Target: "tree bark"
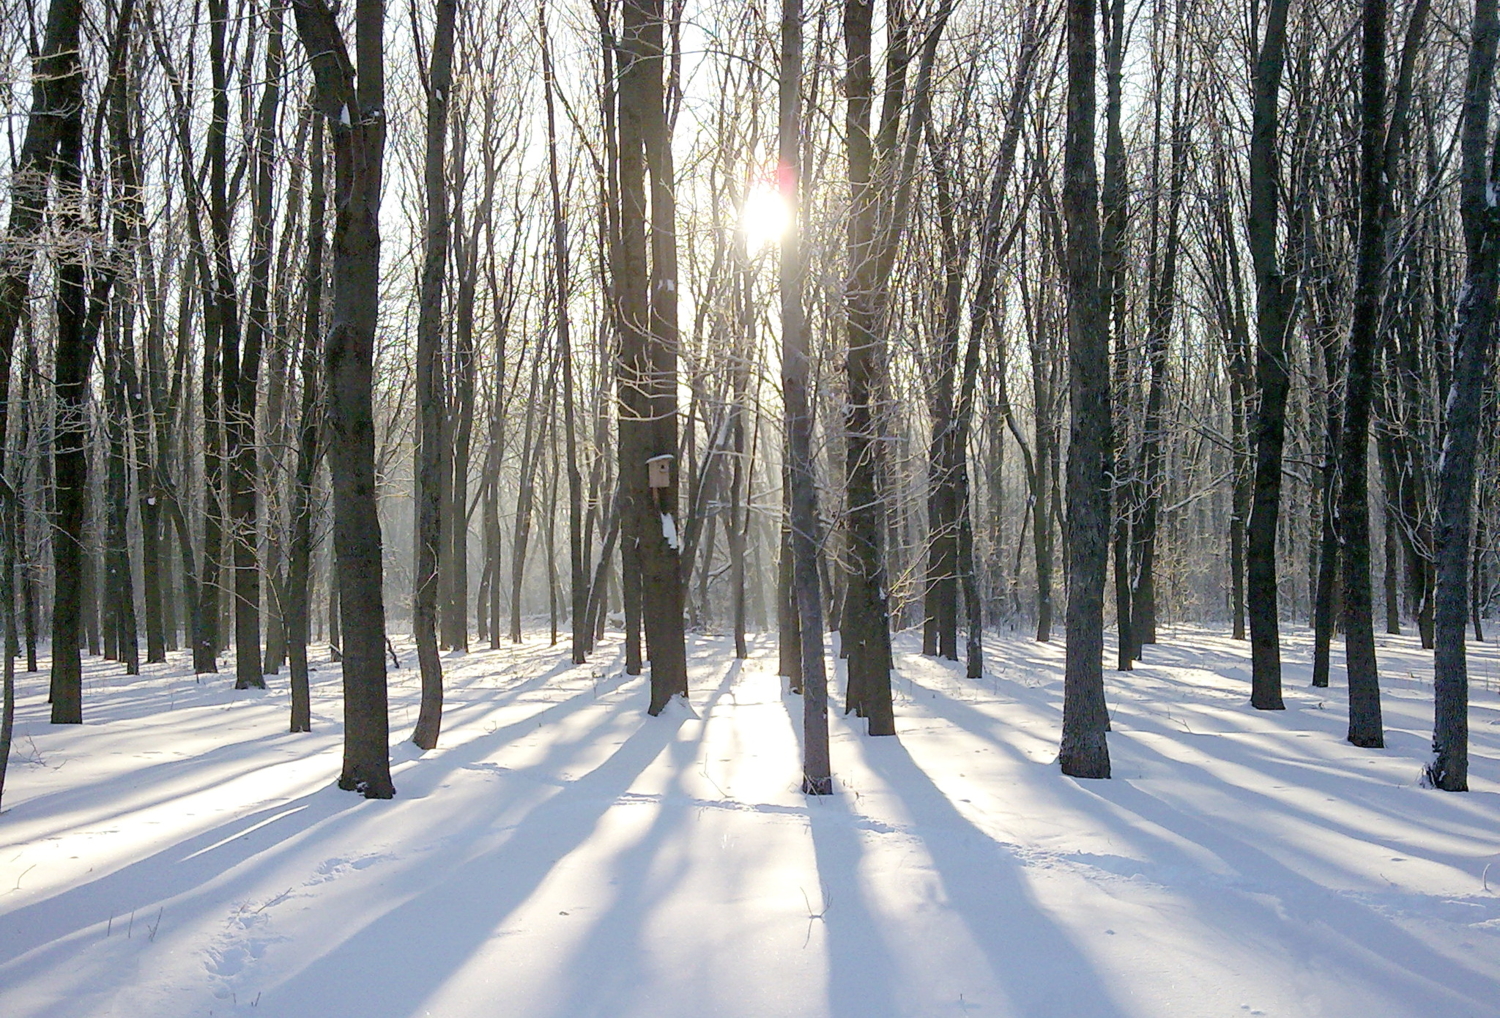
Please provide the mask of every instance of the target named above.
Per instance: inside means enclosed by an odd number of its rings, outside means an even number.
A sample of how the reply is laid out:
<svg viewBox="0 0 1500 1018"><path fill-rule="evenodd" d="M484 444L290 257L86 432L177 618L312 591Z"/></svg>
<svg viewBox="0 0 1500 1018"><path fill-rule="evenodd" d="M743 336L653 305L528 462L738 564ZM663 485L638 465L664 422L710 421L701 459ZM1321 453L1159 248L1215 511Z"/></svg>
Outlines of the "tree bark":
<svg viewBox="0 0 1500 1018"><path fill-rule="evenodd" d="M290 731L311 732L308 645L310 630L312 535L314 518L313 481L321 451L322 380L320 370L323 273L326 204L324 127L320 119L313 119L309 144L309 201L300 371L302 388L297 459L290 514L292 532L289 546L287 624L291 708Z"/></svg>
<svg viewBox="0 0 1500 1018"><path fill-rule="evenodd" d="M1125 483L1123 466L1127 458L1128 423L1126 419L1124 394L1129 378L1130 357L1125 333L1127 326L1127 291L1125 271L1128 244L1127 231L1129 213L1127 161L1121 123L1123 99L1122 83L1125 42L1124 0L1108 0L1104 3L1106 56L1106 131L1102 187L1101 274L1109 309L1113 364L1114 411L1115 415L1112 455L1114 588L1117 636L1117 671L1132 670L1135 657L1130 571L1132 512L1131 486Z"/></svg>
<svg viewBox="0 0 1500 1018"><path fill-rule="evenodd" d="M1283 710L1279 634L1279 609L1275 554L1280 505L1286 405L1290 381L1287 365L1287 343L1297 283L1284 272L1277 252L1280 178L1277 153L1278 115L1277 103L1284 60L1289 0L1268 0L1265 25L1255 65L1249 166L1250 194L1247 234L1256 282L1257 307L1255 377L1261 400L1254 428L1256 461L1250 514L1247 526L1247 596L1252 658L1251 705L1259 709Z"/></svg>
<svg viewBox="0 0 1500 1018"><path fill-rule="evenodd" d="M801 688L803 699L803 793L825 796L833 792L829 753L822 601L816 556L819 539L815 480L812 457L812 409L809 397L809 346L803 302L804 271L800 228L802 61L802 0L782 0L779 103L778 188L787 210L789 227L781 243L779 273L782 328L782 356L790 493L790 522L793 568L793 586L799 629Z"/></svg>
<svg viewBox="0 0 1500 1018"><path fill-rule="evenodd" d="M380 236L378 226L385 127L383 50L384 42L383 0L356 0L354 15L356 39L355 63L350 61L335 16L324 0L292 0L300 37L316 78L319 110L329 119L334 138L336 219L333 241L333 305L325 352L330 460L334 500L334 546L340 602L345 710L344 762L338 786L375 798L391 798L395 790L390 778L380 524L376 508L372 393L374 340L378 316Z"/></svg>
<svg viewBox="0 0 1500 1018"><path fill-rule="evenodd" d="M544 89L547 120L549 186L552 206L554 289L556 304L556 338L561 365L564 436L568 490L568 517L572 661L576 664L585 663L591 643L591 621L587 615L589 561L583 539L582 512L582 478L579 470L574 398L574 374L569 307L571 291L566 223L557 163L554 99L554 69L547 38L545 2L538 7L544 74Z"/></svg>
<svg viewBox="0 0 1500 1018"><path fill-rule="evenodd" d="M81 660L85 518L88 498L87 417L88 381L94 345L84 326L88 299L85 286L84 245L72 244L65 247L56 267L53 451L53 479L56 513L53 535L54 597L52 629L51 723L82 723L82 685ZM47 70L56 76L53 108L60 111L53 176L64 203L57 220L65 233L81 229L82 151L84 78L79 59L80 4L75 0L55 0L49 14L49 38L54 20L57 26L57 60Z"/></svg>
<svg viewBox="0 0 1500 1018"><path fill-rule="evenodd" d="M687 695L686 657L683 627L683 595L678 534L678 466L669 459L665 486L652 487L648 482L647 461L677 455L677 280L674 183L663 84L663 0L626 0L620 49L619 174L622 205L622 259L625 264L619 301L622 331L620 383L628 396L621 406L621 476L626 496L626 533L633 538L633 555L626 555L627 613L632 564L637 565L641 619L651 671L650 715L658 715L673 695ZM650 265L647 273L647 173L649 169Z"/></svg>
<svg viewBox="0 0 1500 1018"><path fill-rule="evenodd" d="M416 367L417 371L418 436L417 449L413 623L421 681L421 705L411 741L426 751L436 747L441 727L443 696L442 666L438 651L437 616L440 549L443 541L442 516L444 481L442 468L443 422L446 398L442 369L443 296L449 244L449 221L445 156L457 6L457 0L437 0L432 49L423 82L426 99L426 144L424 156L425 215L424 248L418 310Z"/></svg>
<svg viewBox="0 0 1500 1018"><path fill-rule="evenodd" d="M1453 370L1446 406L1446 433L1438 473L1436 618L1435 623L1433 756L1424 770L1424 780L1434 788L1466 792L1468 765L1468 686L1465 642L1474 479L1485 383L1493 342L1497 281L1500 276L1500 212L1495 195L1500 192L1500 132L1495 137L1486 167L1486 135L1489 130L1494 73L1500 28L1495 0L1475 0L1461 130L1461 207L1468 263L1452 332Z"/></svg>
<svg viewBox="0 0 1500 1018"><path fill-rule="evenodd" d="M850 567L841 628L841 651L847 658L846 708L867 719L871 736L895 734L890 691L891 658L887 588L884 557L885 505L879 488L884 354L876 300L878 183L873 180L875 153L871 135L872 101L874 86L871 47L874 0L848 0L843 11L846 58L845 96L846 102L845 135L850 193L847 246L848 252L846 375L848 388L845 421L845 463ZM888 48L899 50L905 43L899 23L889 26ZM895 109L888 104L882 121L894 121ZM891 56L889 64L905 66L902 56Z"/></svg>
<svg viewBox="0 0 1500 1018"><path fill-rule="evenodd" d="M1156 614L1155 561L1159 510L1161 498L1166 370L1177 295L1176 280L1180 240L1180 217L1187 170L1188 145L1187 128L1183 121L1184 17L1180 10L1174 20L1174 71L1171 120L1169 131L1170 160L1165 230L1152 275L1146 341L1150 377L1143 425L1140 458L1141 497L1138 522L1134 532L1135 563L1130 620L1132 657L1140 659L1143 645L1156 643ZM1160 132L1161 97L1159 81L1155 103L1156 133ZM1153 151L1153 178L1157 156Z"/></svg>
<svg viewBox="0 0 1500 1018"><path fill-rule="evenodd" d="M1388 210L1386 79L1386 0L1362 0L1359 175L1359 225L1352 320L1345 355L1345 411L1340 446L1339 521L1342 559L1346 660L1350 700L1348 741L1358 746L1378 749L1384 745L1372 613L1367 462L1371 399L1375 382L1375 360L1385 245L1385 214Z"/></svg>
<svg viewBox="0 0 1500 1018"><path fill-rule="evenodd" d="M1067 461L1067 554L1069 563L1064 688L1063 729L1059 757L1062 773L1073 777L1104 778L1111 776L1106 736L1108 718L1103 685L1103 604L1111 519L1108 462L1112 445L1107 310L1100 284L1100 243L1097 174L1094 160L1096 93L1095 5L1087 0L1069 0L1066 10L1067 92L1067 134L1064 152L1063 210L1066 225L1069 373L1072 426Z"/></svg>

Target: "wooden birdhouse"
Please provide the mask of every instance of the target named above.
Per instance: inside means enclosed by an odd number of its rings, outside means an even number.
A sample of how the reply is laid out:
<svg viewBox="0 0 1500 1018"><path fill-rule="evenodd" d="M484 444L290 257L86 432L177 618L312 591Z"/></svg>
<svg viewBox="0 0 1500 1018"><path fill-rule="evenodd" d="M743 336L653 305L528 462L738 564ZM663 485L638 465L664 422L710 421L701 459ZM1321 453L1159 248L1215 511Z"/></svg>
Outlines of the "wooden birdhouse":
<svg viewBox="0 0 1500 1018"><path fill-rule="evenodd" d="M672 464L675 457L669 453L649 458L646 462L648 474L648 486L653 489L670 487L672 476Z"/></svg>

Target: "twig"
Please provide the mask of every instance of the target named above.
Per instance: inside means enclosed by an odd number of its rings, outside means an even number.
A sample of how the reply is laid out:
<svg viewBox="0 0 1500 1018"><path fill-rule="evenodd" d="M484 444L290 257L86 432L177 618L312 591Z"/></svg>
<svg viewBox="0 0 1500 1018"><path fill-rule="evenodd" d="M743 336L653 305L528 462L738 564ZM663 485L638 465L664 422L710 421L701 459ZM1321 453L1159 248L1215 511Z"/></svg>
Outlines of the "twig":
<svg viewBox="0 0 1500 1018"><path fill-rule="evenodd" d="M804 887L798 887L803 895L808 914L808 924L804 941L804 950L810 942L810 934L813 921L818 920L824 920L827 912L831 905L831 897L823 888L823 910L814 914L810 902Z"/></svg>
<svg viewBox="0 0 1500 1018"><path fill-rule="evenodd" d="M289 888L280 894L269 900L257 909L253 914L258 914L265 909L280 903L286 899L292 892L293 888Z"/></svg>

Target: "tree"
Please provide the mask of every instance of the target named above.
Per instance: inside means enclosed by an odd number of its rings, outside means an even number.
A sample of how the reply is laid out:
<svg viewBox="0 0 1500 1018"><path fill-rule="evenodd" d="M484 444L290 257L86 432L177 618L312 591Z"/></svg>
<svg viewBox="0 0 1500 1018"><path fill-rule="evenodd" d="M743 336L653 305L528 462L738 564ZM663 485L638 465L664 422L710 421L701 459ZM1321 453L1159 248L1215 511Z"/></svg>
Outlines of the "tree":
<svg viewBox="0 0 1500 1018"><path fill-rule="evenodd" d="M622 570L628 590L633 564L640 584L641 614L651 671L650 714L658 715L673 695L687 695L686 656L683 627L683 598L679 543L676 409L677 285L674 184L663 80L663 0L625 0L620 44L618 156L621 209L621 271L617 281L620 342L620 475L625 501L627 545L633 546ZM649 461L665 467L665 477L649 478ZM648 272L646 171L650 171Z"/></svg>
<svg viewBox="0 0 1500 1018"><path fill-rule="evenodd" d="M1281 184L1278 155L1278 98L1285 54L1289 0L1269 0L1253 75L1252 121L1249 160L1249 208L1246 229L1256 285L1256 331L1255 384L1261 398L1254 428L1255 466L1251 508L1247 528L1247 596L1252 658L1251 704L1258 709L1282 710L1276 545L1281 496L1287 396L1290 384L1287 344L1296 298L1296 277L1284 271L1278 251L1278 226Z"/></svg>
<svg viewBox="0 0 1500 1018"><path fill-rule="evenodd" d="M1067 261L1069 386L1072 420L1067 463L1067 533L1069 576L1067 610L1063 731L1059 759L1063 773L1074 777L1107 778L1111 774L1105 733L1109 725L1103 686L1103 601L1111 522L1108 459L1112 445L1108 344L1108 311L1100 285L1101 259L1097 176L1094 162L1096 91L1095 10L1089 0L1069 0L1066 8L1068 107L1067 137L1063 159L1063 210L1067 233Z"/></svg>
<svg viewBox="0 0 1500 1018"><path fill-rule="evenodd" d="M571 291L566 223L557 163L553 62L547 40L545 4L540 4L538 12L544 71L544 85L548 139L548 172L553 224L553 262L555 283L557 354L561 364L565 451L567 459L569 548L571 605L572 657L574 663L584 664L591 641L592 622L587 616L588 587L586 578L589 570L582 530L582 478L579 470L574 401L574 370L570 319L568 304Z"/></svg>
<svg viewBox="0 0 1500 1018"><path fill-rule="evenodd" d="M8 482L13 465L7 462L5 436L10 414L10 392L15 338L30 294L30 279L35 259L35 243L45 224L49 187L61 138L72 131L70 103L80 94L77 86L80 0L54 0L49 4L42 47L33 67L31 106L18 160L12 171L9 221L0 242L0 491L6 495L5 514L0 520L6 540L0 587L5 607L5 632L10 633L14 600L12 557L17 542L14 486ZM14 675L8 646L5 653L3 701L0 705L0 793L8 757L14 710ZM81 698L81 675L65 661L64 679L70 691L77 682ZM54 667L53 683L56 688L58 675ZM76 643L76 628L68 631Z"/></svg>
<svg viewBox="0 0 1500 1018"><path fill-rule="evenodd" d="M87 328L86 246L82 241L82 163L84 78L79 56L80 3L76 0L55 0L49 13L49 23L57 19L58 61L47 69L57 76L50 109L60 110L53 174L59 197L58 222L64 237L71 240L58 255L55 311L53 484L55 488L56 528L53 534L54 601L52 630L51 723L82 723L82 676L80 650L82 637L84 522L87 506L88 463L86 445L88 377L94 349L93 337Z"/></svg>
<svg viewBox="0 0 1500 1018"><path fill-rule="evenodd" d="M293 0L296 24L316 80L318 109L329 119L335 158L335 224L333 242L333 302L324 355L328 402L327 428L334 501L334 550L339 591L345 709L344 761L338 786L374 798L391 798L396 791L390 779L380 525L376 507L372 394L373 350L379 307L379 210L385 137L383 0L355 0L355 59L352 63L334 13L324 0Z"/></svg>
<svg viewBox="0 0 1500 1018"><path fill-rule="evenodd" d="M302 393L298 432L298 448L290 510L291 536L289 544L286 618L291 696L290 731L311 732L310 693L308 651L311 594L314 508L313 479L321 454L322 380L320 371L324 235L326 203L324 126L315 116L310 126L307 255L304 273L301 375Z"/></svg>
<svg viewBox="0 0 1500 1018"><path fill-rule="evenodd" d="M869 735L895 734L890 685L892 662L886 552L887 510L883 479L882 435L888 423L886 365L890 278L908 218L916 158L928 119L933 63L952 8L952 0L940 0L922 37L915 84L907 89L912 46L910 13L901 2L888 3L885 69L878 125L872 133L874 78L872 51L874 0L848 0L844 7L845 79L845 142L850 187L846 245L848 264L844 297L847 316L845 359L848 389L845 422L846 533L851 552L847 591L841 627L841 645L848 658L846 709L867 718Z"/></svg>
<svg viewBox="0 0 1500 1018"><path fill-rule="evenodd" d="M782 0L779 106L778 187L790 224L782 241L779 267L781 298L783 386L788 444L792 585L799 632L801 694L803 698L803 792L814 796L833 793L829 755L826 680L824 658L822 597L817 566L819 539L816 488L812 457L812 411L808 395L809 347L803 299L802 227L800 219L802 64L802 0Z"/></svg>
<svg viewBox="0 0 1500 1018"><path fill-rule="evenodd" d="M422 685L421 709L411 740L423 749L435 748L440 730L443 695L442 665L438 653L437 618L439 563L442 534L443 483L442 456L445 400L441 352L444 273L448 257L449 226L445 156L449 100L452 89L452 68L457 0L438 0L430 61L422 80L426 97L426 145L424 157L425 228L417 340L417 396L419 423L416 470L416 505L413 619Z"/></svg>
<svg viewBox="0 0 1500 1018"><path fill-rule="evenodd" d="M1343 576L1343 601L1350 704L1348 742L1373 749L1384 746L1374 635L1371 586L1367 456L1371 401L1375 378L1375 354L1385 273L1387 224L1392 215L1390 175L1400 163L1415 56L1431 0L1416 0L1409 19L1393 101L1387 110L1386 32L1387 16L1385 0L1363 0L1361 8L1361 41L1359 125L1358 227L1352 315L1344 359L1345 373L1344 410L1340 440L1339 527Z"/></svg>
<svg viewBox="0 0 1500 1018"><path fill-rule="evenodd" d="M1436 613L1435 621L1433 757L1423 775L1432 788L1466 792L1468 764L1468 694L1465 627L1468 611L1469 559L1472 540L1473 492L1485 383L1493 347L1497 281L1500 277L1500 222L1495 195L1500 194L1500 133L1495 134L1486 163L1486 138L1490 124L1496 52L1500 29L1495 0L1475 0L1461 124L1460 202L1467 262L1452 333L1453 371L1446 407L1446 433L1438 473Z"/></svg>

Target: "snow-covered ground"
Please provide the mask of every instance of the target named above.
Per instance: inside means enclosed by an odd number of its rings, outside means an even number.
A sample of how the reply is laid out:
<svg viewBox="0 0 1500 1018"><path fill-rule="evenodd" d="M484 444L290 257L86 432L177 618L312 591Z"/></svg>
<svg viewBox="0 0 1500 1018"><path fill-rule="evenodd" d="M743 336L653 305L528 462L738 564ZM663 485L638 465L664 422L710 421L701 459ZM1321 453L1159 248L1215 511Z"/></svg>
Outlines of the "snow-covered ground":
<svg viewBox="0 0 1500 1018"><path fill-rule="evenodd" d="M1036 1018L1500 1016L1500 657L1491 643L1474 647L1472 793L1444 795L1417 786L1431 724L1430 659L1409 639L1385 638L1381 656L1388 749L1348 747L1340 667L1332 691L1307 689L1308 638L1289 633L1286 712L1248 708L1248 648L1206 630L1169 631L1136 672L1107 674L1114 780L1079 783L1057 772L1062 646L992 639L989 676L978 682L899 643L898 738L869 739L835 712L832 751L838 795L814 800L798 794L800 701L780 691L773 638L757 638L749 661L735 662L725 639L693 639L691 704L649 719L642 680L622 676L616 642L579 668L544 642L447 658L448 702L441 747L425 754L403 741L415 719L418 683L412 666L391 675L395 800L373 803L332 787L341 757L337 666L315 673L313 735L290 735L284 677L268 693L232 692L226 677L196 684L182 655L131 680L105 661L88 662L83 727L47 725L43 676L23 676L15 753L0 822L0 1017L14 1018L230 1016L508 1018L1027 1015Z"/></svg>

